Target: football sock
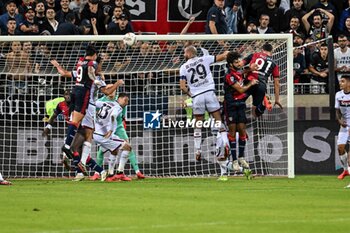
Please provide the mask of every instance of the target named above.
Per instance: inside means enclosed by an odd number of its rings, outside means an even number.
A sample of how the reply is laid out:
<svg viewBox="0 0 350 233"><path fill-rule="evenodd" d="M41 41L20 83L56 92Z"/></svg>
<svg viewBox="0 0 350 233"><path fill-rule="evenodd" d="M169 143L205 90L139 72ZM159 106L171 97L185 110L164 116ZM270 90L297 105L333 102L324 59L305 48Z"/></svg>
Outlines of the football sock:
<svg viewBox="0 0 350 233"><path fill-rule="evenodd" d="M78 167L78 163L80 162L81 158L79 153L78 152L74 152L73 155L73 163L75 166L76 172L78 173L82 173L81 169Z"/></svg>
<svg viewBox="0 0 350 233"><path fill-rule="evenodd" d="M101 167L97 164L95 160L94 160L89 156L87 159L87 165L92 169L99 173L101 173L103 171L102 167Z"/></svg>
<svg viewBox="0 0 350 233"><path fill-rule="evenodd" d="M73 124L69 124L68 126L67 135L65 142L65 145L71 146L73 140L77 131L77 126Z"/></svg>
<svg viewBox="0 0 350 233"><path fill-rule="evenodd" d="M109 155L108 164L108 173L109 175L113 175L114 174L114 170L115 166L116 156L111 154Z"/></svg>
<svg viewBox="0 0 350 233"><path fill-rule="evenodd" d="M227 175L227 166L228 160L224 160L226 161L217 161L218 165L219 163L221 173L221 177L223 175Z"/></svg>
<svg viewBox="0 0 350 233"><path fill-rule="evenodd" d="M0 181L4 180L1 173L0 174Z"/></svg>
<svg viewBox="0 0 350 233"><path fill-rule="evenodd" d="M122 151L120 157L119 165L117 171L120 172L124 172L124 168L126 163L128 159L128 154L129 156L130 151Z"/></svg>
<svg viewBox="0 0 350 233"><path fill-rule="evenodd" d="M201 139L202 141L201 129L197 128L195 128L194 131L194 143L195 149L200 151L201 149Z"/></svg>
<svg viewBox="0 0 350 233"><path fill-rule="evenodd" d="M91 151L91 143L87 141L85 141L83 145L81 160L84 165L86 165L86 161Z"/></svg>
<svg viewBox="0 0 350 233"><path fill-rule="evenodd" d="M246 142L246 138L245 136L243 137L239 137L239 142L238 140L239 148L239 157L244 157L244 154Z"/></svg>
<svg viewBox="0 0 350 233"><path fill-rule="evenodd" d="M236 141L236 138L232 136L229 134L228 133L229 143L230 141L230 146L232 158L233 161L237 160L237 155L236 150L237 152L236 143L237 145Z"/></svg>
<svg viewBox="0 0 350 233"><path fill-rule="evenodd" d="M102 167L104 159L104 153L103 153L101 148L100 147L97 153L96 161L98 165Z"/></svg>
<svg viewBox="0 0 350 233"><path fill-rule="evenodd" d="M347 153L344 154L339 156L340 158L340 160L342 164L344 171L347 170L348 170L348 164Z"/></svg>
<svg viewBox="0 0 350 233"><path fill-rule="evenodd" d="M135 152L132 150L129 154L129 159L130 163L132 166L135 172L137 173L139 170L138 162L136 156Z"/></svg>

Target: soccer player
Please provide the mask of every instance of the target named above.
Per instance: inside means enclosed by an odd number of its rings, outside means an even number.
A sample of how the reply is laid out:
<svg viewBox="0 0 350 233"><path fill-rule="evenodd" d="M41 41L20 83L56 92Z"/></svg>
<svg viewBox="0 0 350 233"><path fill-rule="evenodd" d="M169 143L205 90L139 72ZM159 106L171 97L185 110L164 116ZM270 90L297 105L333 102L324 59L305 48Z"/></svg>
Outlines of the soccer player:
<svg viewBox="0 0 350 233"><path fill-rule="evenodd" d="M126 141L121 139L113 133L118 129L118 123L117 119L119 115L123 113L123 108L128 105L129 97L124 93L120 93L118 97L117 101L106 101L108 102L100 101L96 101L96 108L97 110L95 122L95 131L93 135L95 142L101 146L105 151L109 151L114 158L110 158L109 163L109 174L114 174L114 169L116 158L120 149L121 151L120 158L120 162L115 176L111 177L110 181L117 180L130 181L132 180L124 175L124 168L127 161L128 157L131 152L131 148L130 144ZM115 98L115 92L114 94L113 99Z"/></svg>
<svg viewBox="0 0 350 233"><path fill-rule="evenodd" d="M243 68L240 54L236 52L229 52L226 59L229 69L229 73L225 76L224 81L224 89L225 93L224 98L224 113L225 117L229 130L228 137L230 145L232 158L233 158L233 171L240 171L239 163L244 169L248 171L250 170L249 165L244 158L244 152L247 138L246 125L247 120L245 110L246 112L246 104L245 102L248 97L247 91L253 86L258 84L260 82L256 79L253 79L248 83L244 85L244 81L243 72L239 71ZM238 159L237 161L236 144L236 131L239 135L238 146ZM219 166L224 168L226 165L218 163L221 165ZM252 68L256 67L253 62Z"/></svg>
<svg viewBox="0 0 350 233"><path fill-rule="evenodd" d="M47 102L45 105L46 110L50 117L47 124L44 129L42 133L43 137L47 137L49 135L51 128L52 130L52 125L56 119L58 115L62 114L64 117L66 122L69 123L70 118L72 110L74 106L70 104L71 102L71 94L70 90L66 90L64 93L64 100L57 103L56 99L57 100L61 100L61 98L57 98L53 100ZM62 162L64 166L67 170L70 170L70 163L69 159L74 159L71 157L69 158L69 153L68 156L63 152L62 158Z"/></svg>
<svg viewBox="0 0 350 233"><path fill-rule="evenodd" d="M118 115L117 120L117 130L113 133L119 137L119 138L129 142L129 138L126 132L125 118L126 116L126 107L127 106L123 107L123 111ZM140 170L138 164L135 152L131 151L129 154L129 159L132 166L139 180L140 179L144 179L145 177ZM118 100L118 96L116 96L116 92L113 92L113 93L107 96L102 97L97 101L106 102L114 102ZM96 161L102 168L104 154L102 148L99 148ZM109 161L113 163L116 158L116 156L112 155L109 156ZM99 174L95 173L93 177L91 177L91 180L95 180L99 178Z"/></svg>
<svg viewBox="0 0 350 233"><path fill-rule="evenodd" d="M271 107L269 101L265 96L268 80L271 75L274 80L275 100L275 104L282 108L282 106L279 100L279 89L280 91L279 78L280 74L278 65L274 62L272 58L272 54L273 48L271 44L265 43L262 47L262 51L250 55L243 60L244 65L250 64L254 63L257 64L257 70L250 72L247 76L248 80L256 79L260 82L248 91L253 97L253 116L257 117L261 116L264 112L266 108L270 109Z"/></svg>
<svg viewBox="0 0 350 233"><path fill-rule="evenodd" d="M341 180L345 178L344 177L349 175L348 157L348 153L345 148L350 139L349 135L350 117L350 75L344 75L340 77L339 83L341 90L336 93L335 100L336 118L340 126L337 143L338 147L338 151L343 168L343 172L337 178Z"/></svg>
<svg viewBox="0 0 350 233"><path fill-rule="evenodd" d="M3 178L0 172L0 185L11 185L13 184L9 181L7 181L4 179Z"/></svg>
<svg viewBox="0 0 350 233"><path fill-rule="evenodd" d="M205 111L207 110L212 116L216 122L220 122L221 126L213 128L213 133L217 135L217 139L216 148L218 149L219 141L223 139L224 143L223 145L228 152L228 144L227 133L222 123L220 109L220 105L215 93L215 84L210 69L210 64L219 61L225 60L228 51L225 52L216 56L208 55L197 57L197 49L193 46L187 46L184 51L184 56L187 62L180 67L180 87L182 91L193 99L193 113L197 122L203 122ZM195 154L197 162L201 160L201 128L197 126L194 130L194 142L196 151Z"/></svg>

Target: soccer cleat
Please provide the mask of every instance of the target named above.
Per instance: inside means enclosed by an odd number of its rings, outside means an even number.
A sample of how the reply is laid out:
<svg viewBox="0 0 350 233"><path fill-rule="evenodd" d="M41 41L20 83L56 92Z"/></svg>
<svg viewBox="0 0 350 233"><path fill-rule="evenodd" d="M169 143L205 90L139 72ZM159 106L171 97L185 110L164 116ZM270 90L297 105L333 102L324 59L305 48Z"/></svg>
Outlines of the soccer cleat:
<svg viewBox="0 0 350 233"><path fill-rule="evenodd" d="M245 177L249 180L253 179L252 178L252 171L249 169L244 169L244 171L243 172Z"/></svg>
<svg viewBox="0 0 350 233"><path fill-rule="evenodd" d="M201 151L196 151L195 154L196 161L201 161Z"/></svg>
<svg viewBox="0 0 350 233"><path fill-rule="evenodd" d="M350 189L350 184L346 186L343 188Z"/></svg>
<svg viewBox="0 0 350 233"><path fill-rule="evenodd" d="M100 179L100 174L96 172L95 172L93 176L91 177L90 178L91 181L94 181Z"/></svg>
<svg viewBox="0 0 350 233"><path fill-rule="evenodd" d="M346 176L349 176L349 171L348 170L344 170L338 177L339 180L343 180Z"/></svg>
<svg viewBox="0 0 350 233"><path fill-rule="evenodd" d="M107 172L103 170L100 175L101 176L101 180L102 182L106 180L108 173Z"/></svg>
<svg viewBox="0 0 350 233"><path fill-rule="evenodd" d="M124 175L126 174L122 173L119 173L121 174L117 174L113 176L115 179L116 180L127 181L131 181L132 179Z"/></svg>
<svg viewBox="0 0 350 233"><path fill-rule="evenodd" d="M216 180L221 181L227 181L228 179L227 175L222 175Z"/></svg>
<svg viewBox="0 0 350 233"><path fill-rule="evenodd" d="M72 181L75 181L76 182L84 180L85 177L83 173L78 173Z"/></svg>
<svg viewBox="0 0 350 233"><path fill-rule="evenodd" d="M64 146L63 144L62 151L68 158L73 159L73 152L69 149L65 147L65 144Z"/></svg>
<svg viewBox="0 0 350 233"><path fill-rule="evenodd" d="M145 179L144 173L143 175L141 172L142 171L138 171L136 174L138 179Z"/></svg>
<svg viewBox="0 0 350 233"><path fill-rule="evenodd" d="M268 111L271 111L273 107L272 106L271 102L270 101L270 97L266 95L265 95L263 100L265 107Z"/></svg>
<svg viewBox="0 0 350 233"><path fill-rule="evenodd" d="M239 164L237 160L234 160L232 164L232 170L235 172L240 172L241 170L241 166L240 168Z"/></svg>
<svg viewBox="0 0 350 233"><path fill-rule="evenodd" d="M250 169L249 166L248 162L243 158L239 158L238 160L241 165L244 169Z"/></svg>
<svg viewBox="0 0 350 233"><path fill-rule="evenodd" d="M0 185L12 185L12 183L10 181L2 180L0 181Z"/></svg>
<svg viewBox="0 0 350 233"><path fill-rule="evenodd" d="M105 181L107 182L111 182L116 181L116 180L114 176L109 175L106 179Z"/></svg>
<svg viewBox="0 0 350 233"><path fill-rule="evenodd" d="M71 171L72 170L71 167L69 158L66 156L64 152L63 151L62 159L62 163L64 167L67 171Z"/></svg>
<svg viewBox="0 0 350 233"><path fill-rule="evenodd" d="M88 176L88 172L86 166L80 161L77 165L77 166L85 176Z"/></svg>

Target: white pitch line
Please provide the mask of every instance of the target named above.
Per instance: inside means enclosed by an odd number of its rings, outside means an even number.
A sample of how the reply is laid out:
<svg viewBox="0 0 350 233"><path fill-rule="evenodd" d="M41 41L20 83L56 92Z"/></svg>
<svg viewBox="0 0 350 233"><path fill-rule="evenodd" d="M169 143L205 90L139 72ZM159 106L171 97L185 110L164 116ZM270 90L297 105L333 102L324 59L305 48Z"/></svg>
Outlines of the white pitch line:
<svg viewBox="0 0 350 233"><path fill-rule="evenodd" d="M209 226L230 225L240 225L244 224L245 225L254 223L255 224L277 224L300 223L315 223L320 224L318 223L337 222L349 222L350 218L338 218L336 219L331 219L321 220L317 219L303 220L286 220L264 221L249 221L227 222L202 222L190 224L164 224L144 226L139 226L117 227L100 228L78 229L64 230L44 231L34 232L37 233L77 233L98 232L111 232L120 231L150 229L173 228L181 228L185 227L188 228Z"/></svg>

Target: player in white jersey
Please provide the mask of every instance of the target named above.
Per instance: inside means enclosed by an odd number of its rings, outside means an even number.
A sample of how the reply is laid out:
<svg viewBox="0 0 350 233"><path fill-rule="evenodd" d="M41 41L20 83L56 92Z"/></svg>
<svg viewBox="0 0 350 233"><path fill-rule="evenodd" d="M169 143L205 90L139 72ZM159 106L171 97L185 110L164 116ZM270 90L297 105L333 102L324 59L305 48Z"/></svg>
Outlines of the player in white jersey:
<svg viewBox="0 0 350 233"><path fill-rule="evenodd" d="M118 152L121 151L119 164L116 175L107 179L108 181L119 180L128 181L132 180L124 175L124 168L128 158L131 148L130 144L126 141L121 139L113 133L117 130L118 125L117 118L122 112L124 107L128 105L129 100L128 96L124 93L119 93L117 101L112 102L96 101L96 107L97 111L95 121L95 131L93 135L94 140L98 144L103 148L103 152L109 151L113 156L118 155ZM108 170L110 175L114 174L115 158L114 159L110 159L109 166Z"/></svg>
<svg viewBox="0 0 350 233"><path fill-rule="evenodd" d="M338 177L341 181L344 177L349 175L348 162L348 153L345 148L347 143L350 141L349 133L350 127L350 76L344 75L340 79L339 83L341 91L337 92L335 98L335 102L336 116L337 120L340 125L340 129L338 134L338 138L337 142L340 159L344 170Z"/></svg>
<svg viewBox="0 0 350 233"><path fill-rule="evenodd" d="M225 52L216 56L207 55L199 57L197 55L197 49L193 46L187 46L184 51L184 56L187 62L180 67L180 87L182 91L193 99L193 114L197 122L204 120L205 111L208 111L217 122L222 122L220 111L220 105L215 93L215 83L210 68L210 64L219 61L225 60L227 55L228 51ZM201 128L197 127L194 130L194 142L196 151L195 153L197 162L201 160ZM213 129L213 133L217 135L217 148L218 150L219 141L224 139L224 144L223 144L227 151L229 150L226 130L221 126L218 128Z"/></svg>

